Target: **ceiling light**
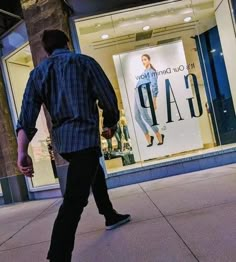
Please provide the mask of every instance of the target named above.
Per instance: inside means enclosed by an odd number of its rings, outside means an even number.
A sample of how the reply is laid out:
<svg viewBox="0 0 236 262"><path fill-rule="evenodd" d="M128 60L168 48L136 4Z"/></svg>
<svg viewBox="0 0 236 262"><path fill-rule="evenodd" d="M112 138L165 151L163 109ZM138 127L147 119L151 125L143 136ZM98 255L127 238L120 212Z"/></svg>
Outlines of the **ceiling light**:
<svg viewBox="0 0 236 262"><path fill-rule="evenodd" d="M102 37L101 38L104 40L109 38L109 35L108 34L104 34L100 36Z"/></svg>
<svg viewBox="0 0 236 262"><path fill-rule="evenodd" d="M148 31L150 28L150 26L146 25L148 26L144 26L143 29L144 31Z"/></svg>
<svg viewBox="0 0 236 262"><path fill-rule="evenodd" d="M191 18L193 17L189 16L184 18L184 22L189 22L193 19Z"/></svg>
<svg viewBox="0 0 236 262"><path fill-rule="evenodd" d="M209 52L213 53L216 52L216 49L213 49Z"/></svg>

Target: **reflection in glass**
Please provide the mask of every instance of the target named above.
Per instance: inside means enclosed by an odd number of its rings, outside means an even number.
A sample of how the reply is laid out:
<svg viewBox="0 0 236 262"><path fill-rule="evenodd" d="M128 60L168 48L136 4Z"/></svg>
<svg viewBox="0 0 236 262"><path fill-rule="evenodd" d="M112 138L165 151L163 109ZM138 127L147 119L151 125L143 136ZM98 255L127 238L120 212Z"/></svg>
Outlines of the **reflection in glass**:
<svg viewBox="0 0 236 262"><path fill-rule="evenodd" d="M21 46L28 41L28 37L26 27L24 22L21 22L15 29L14 27L14 31L10 32L7 36L2 39L1 40L2 47L1 50L3 56L5 56L9 54Z"/></svg>
<svg viewBox="0 0 236 262"><path fill-rule="evenodd" d="M49 185L57 183L57 179L55 178L52 166L52 162L53 160L50 155L49 149L50 147L48 137L49 139L49 134L44 113L42 108L39 116L37 122L36 127L38 130L37 134L31 142L29 149L30 154L33 160L35 173L32 182L34 187L37 187ZM15 108L17 115L19 115L23 96L27 81L30 73L33 68L33 64L32 60L31 53L29 46L28 45L14 54L9 57L5 60L6 65L11 89L15 104Z"/></svg>
<svg viewBox="0 0 236 262"><path fill-rule="evenodd" d="M236 143L236 117L228 77L224 60L224 57L220 41L219 33L217 27L213 27L213 28L201 34L197 40L197 46L198 52L202 51L203 57L199 56L201 61L201 65L205 64L206 71L203 71L203 74L205 85L207 85L207 80L209 83L209 90L207 90L207 97L209 102L212 98L212 103L209 103L209 114L213 117L211 117L217 145L223 145L232 143ZM213 114L216 114L214 119ZM200 44L199 44L198 40L200 40ZM200 45L201 43L201 51L200 49Z"/></svg>

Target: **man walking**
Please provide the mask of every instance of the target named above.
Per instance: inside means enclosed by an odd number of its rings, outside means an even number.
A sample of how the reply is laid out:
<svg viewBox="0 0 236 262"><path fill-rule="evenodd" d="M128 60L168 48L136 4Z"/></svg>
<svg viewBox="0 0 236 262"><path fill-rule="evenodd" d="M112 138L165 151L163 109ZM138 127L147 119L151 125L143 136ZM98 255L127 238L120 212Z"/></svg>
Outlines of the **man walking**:
<svg viewBox="0 0 236 262"><path fill-rule="evenodd" d="M95 60L87 56L68 51L68 37L61 30L48 30L43 32L42 41L43 46L49 57L31 72L24 95L21 112L18 122L17 130L18 136L18 168L25 176L32 177L34 172L32 160L28 154L28 146L37 131L35 127L42 103L44 104L51 116L53 128L53 139L58 151L69 163L66 189L63 200L54 224L48 258L52 262L70 262L71 260L77 226L84 208L88 203L88 199L91 186L100 215L104 215L106 227L109 230L130 221L130 215L120 215L113 208L108 195L104 172L99 163L99 159L101 155L100 142L98 105L103 111L103 136L109 140L115 133L119 115L116 96L112 87L104 72Z"/></svg>

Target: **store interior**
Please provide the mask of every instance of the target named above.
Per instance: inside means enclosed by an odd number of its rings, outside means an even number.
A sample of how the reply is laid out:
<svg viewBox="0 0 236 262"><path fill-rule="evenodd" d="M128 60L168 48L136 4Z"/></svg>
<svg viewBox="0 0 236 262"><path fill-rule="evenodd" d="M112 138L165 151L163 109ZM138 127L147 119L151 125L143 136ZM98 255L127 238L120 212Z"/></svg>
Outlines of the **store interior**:
<svg viewBox="0 0 236 262"><path fill-rule="evenodd" d="M199 1L186 1L159 3L154 5L118 12L114 14L105 15L83 19L76 20L76 26L81 52L95 58L101 65L115 89L118 99L120 111L123 112L121 119L126 119L127 130L130 131L135 120L130 115L128 111L132 109L124 105L125 100L122 94L116 68L113 59L114 55L132 52L136 50L144 50L157 46L166 45L178 41L182 41L184 48L186 60L188 65L195 65L189 68L189 73L194 74L197 76L203 111L202 116L198 119L198 123L201 135L202 146L194 150L182 151L176 153L150 159L143 159L141 151L139 147L139 137L127 141L123 132L121 135L121 140L125 145L128 141L129 147L123 150L115 136L112 140L112 150L109 158L105 158L109 173L150 164L159 163L169 160L178 159L199 154L210 152L224 148L235 146L231 133L231 138L224 143L219 135L217 113L212 99L213 95L212 88L207 81L208 73L201 62L204 60L200 36L215 29L217 25L215 16L214 1L208 0L203 0ZM208 51L219 59L220 63L224 64L224 57L220 46L218 50L213 49ZM134 157L130 164L124 164L124 155L133 155L133 150L139 151L141 157ZM102 145L105 156L110 147L109 142L102 138ZM196 95L192 84L192 93ZM229 92L231 87L227 87ZM227 74L225 70L226 79Z"/></svg>
<svg viewBox="0 0 236 262"><path fill-rule="evenodd" d="M223 87L227 92L227 99L221 99L228 108L218 107L219 102L215 97L214 89L216 84L211 84L211 63L220 63L220 69L225 78L215 80L215 82L223 81L227 83L227 74L224 62L224 55L220 45L214 8L214 0L185 1L164 2L109 14L83 19L75 20L78 39L82 53L94 57L101 65L112 84L117 95L120 114L120 119L117 131L112 139L108 140L101 137L101 143L107 169L108 176L118 172L134 168L161 163L171 160L178 160L183 158L216 151L235 146L236 141L233 137L236 127L230 125L235 114L235 106L232 101L231 88L229 84ZM168 147L164 150L166 154L155 154L148 158L140 144L140 139L132 112L132 107L128 95L122 91L121 81L123 81L123 90L128 89L124 75L119 75L114 60L115 55L120 57L124 54L129 54L133 52L173 45L177 43L182 45L189 74L194 74L197 78L202 108L202 116L195 119L198 127L201 144L193 149L183 150L168 153ZM30 147L30 151L35 167L35 175L32 181L32 187L38 187L53 185L58 182L57 176L53 167L55 163L51 153L51 144L44 114L41 111L37 124L38 131ZM9 89L15 104L14 111L19 115L23 94L30 72L33 68L33 64L29 45L26 45L4 58L3 62L5 66ZM204 52L205 44L207 37L211 39L212 33L214 41L218 43L217 48L213 47ZM219 123L222 116L218 109L222 108L226 121L222 128ZM193 84L193 80L190 80L190 87L193 97L196 97L196 91ZM162 123L161 132L166 132L166 123ZM172 138L172 144L178 141L178 134ZM197 108L197 100L193 99L193 106ZM125 66L120 59L121 69ZM209 58L209 64L203 63ZM227 116L226 112L231 112L231 116ZM159 71L160 79L164 77ZM225 125L228 130L223 130Z"/></svg>

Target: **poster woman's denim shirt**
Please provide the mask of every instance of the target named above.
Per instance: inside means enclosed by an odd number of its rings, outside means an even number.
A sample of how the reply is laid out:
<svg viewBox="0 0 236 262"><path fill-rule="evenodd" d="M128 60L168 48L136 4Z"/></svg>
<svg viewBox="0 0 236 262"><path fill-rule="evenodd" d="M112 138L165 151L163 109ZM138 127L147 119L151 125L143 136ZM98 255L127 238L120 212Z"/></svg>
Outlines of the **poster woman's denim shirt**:
<svg viewBox="0 0 236 262"><path fill-rule="evenodd" d="M139 77L139 79L137 83L136 88L137 88L142 85L144 85L148 83L151 83L151 88L153 96L153 97L157 97L159 89L158 91L158 87L157 80L158 78L157 73L154 69L150 68L148 69L146 69Z"/></svg>

